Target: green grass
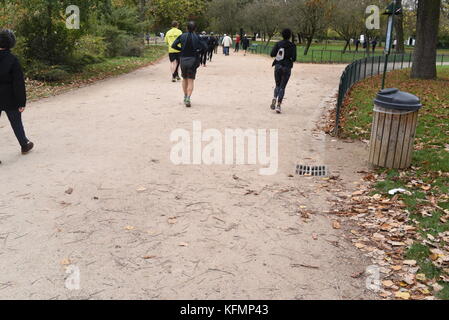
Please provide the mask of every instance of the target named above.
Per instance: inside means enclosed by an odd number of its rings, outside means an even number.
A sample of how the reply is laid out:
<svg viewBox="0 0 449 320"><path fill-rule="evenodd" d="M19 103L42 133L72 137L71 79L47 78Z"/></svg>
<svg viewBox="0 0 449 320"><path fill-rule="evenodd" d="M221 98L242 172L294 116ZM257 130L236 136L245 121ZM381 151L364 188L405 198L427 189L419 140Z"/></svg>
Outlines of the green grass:
<svg viewBox="0 0 449 320"><path fill-rule="evenodd" d="M52 82L54 83L27 80L27 88L29 99L34 100L53 95L58 94L72 88L77 87L110 77L116 76L130 72L152 63L167 54L166 46L151 46L146 48L142 57L118 57L106 59L105 61L99 63L88 65L80 72L71 74L69 78L62 82Z"/></svg>
<svg viewBox="0 0 449 320"><path fill-rule="evenodd" d="M440 219L448 214L429 204L432 198L440 208L448 210L449 206L449 152L447 148L449 132L449 67L438 67L439 80L416 80L409 77L410 70L403 70L390 72L387 79L388 87L395 87L414 94L421 98L424 107L420 112L412 168L408 170L402 170L378 169L378 174L385 174L385 179L376 183L373 192L387 195L389 190L396 188L405 188L413 194L400 196L411 214L410 218L416 225L420 234L425 238L429 234L436 237L441 232L449 231L449 222L445 222ZM342 136L355 139L369 139L372 119L373 100L380 88L380 76L365 80L355 85L345 101L343 109L343 117ZM417 260L422 273L426 274L427 278L438 280L444 270L437 268L430 259L430 248L425 244L417 240L415 244L411 246L406 254L406 258ZM442 299L449 299L449 284L440 282L444 289L436 295ZM421 211L429 208L431 216L422 215ZM425 184L414 184L411 182L420 180Z"/></svg>
<svg viewBox="0 0 449 320"><path fill-rule="evenodd" d="M366 58L364 57L379 56L383 56L384 47L377 47L374 55L371 51L368 55L361 45L359 48L359 52L355 52L355 47L351 44L351 50L343 54L342 50L344 49L344 42L340 41L333 41L328 44L318 43L313 43L309 51L308 55L304 55L305 45L297 45L298 62L305 63L350 63L356 60ZM264 48L266 44L261 41L251 42L259 45L259 49L258 53L269 54L275 41L271 42L267 49ZM438 51L438 55L443 55L438 58L439 63L449 62L449 49L443 49ZM413 50L413 47L406 47L406 54L412 54Z"/></svg>

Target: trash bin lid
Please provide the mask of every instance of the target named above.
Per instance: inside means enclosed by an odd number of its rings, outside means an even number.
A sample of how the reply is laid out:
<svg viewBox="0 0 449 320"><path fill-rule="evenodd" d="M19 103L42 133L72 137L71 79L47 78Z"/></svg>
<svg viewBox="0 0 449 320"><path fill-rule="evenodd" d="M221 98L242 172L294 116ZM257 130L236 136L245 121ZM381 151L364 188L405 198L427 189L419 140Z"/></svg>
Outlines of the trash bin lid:
<svg viewBox="0 0 449 320"><path fill-rule="evenodd" d="M374 101L375 104L381 107L388 109L400 110L409 111L417 111L422 108L422 104L420 103L420 99L416 96L407 92L403 92L395 88L388 88L380 91Z"/></svg>

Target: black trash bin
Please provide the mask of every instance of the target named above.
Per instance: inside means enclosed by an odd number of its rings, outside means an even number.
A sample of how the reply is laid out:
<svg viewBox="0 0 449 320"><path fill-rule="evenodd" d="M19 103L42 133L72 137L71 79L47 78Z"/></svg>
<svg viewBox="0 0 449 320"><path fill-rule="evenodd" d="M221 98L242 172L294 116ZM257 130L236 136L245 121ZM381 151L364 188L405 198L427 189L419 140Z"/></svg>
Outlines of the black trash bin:
<svg viewBox="0 0 449 320"><path fill-rule="evenodd" d="M408 168L411 164L419 110L423 107L419 98L409 93L400 91L394 88L381 90L374 101L374 110L370 149L369 162L374 166L389 168L403 169Z"/></svg>

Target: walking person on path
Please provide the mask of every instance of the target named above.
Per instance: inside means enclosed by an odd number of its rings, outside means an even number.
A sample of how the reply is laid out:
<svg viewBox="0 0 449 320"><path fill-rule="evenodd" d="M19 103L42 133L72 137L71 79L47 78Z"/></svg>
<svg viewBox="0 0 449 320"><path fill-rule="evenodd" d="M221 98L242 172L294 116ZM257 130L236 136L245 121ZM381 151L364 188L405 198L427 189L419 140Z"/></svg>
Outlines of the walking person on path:
<svg viewBox="0 0 449 320"><path fill-rule="evenodd" d="M191 108L191 98L194 88L194 82L196 78L197 69L200 65L200 55L207 50L207 46L205 44L195 32L196 28L196 23L192 21L188 23L188 31L176 39L172 46L173 49L180 50L180 63L183 80L182 85L184 93L184 103L186 107Z"/></svg>
<svg viewBox="0 0 449 320"><path fill-rule="evenodd" d="M32 150L35 145L26 137L22 121L22 114L25 110L26 104L26 90L23 71L22 70L18 59L9 51L15 46L16 40L14 33L9 30L2 30L0 33L0 117L4 110L9 120L16 137L21 147L22 154L26 154Z"/></svg>
<svg viewBox="0 0 449 320"><path fill-rule="evenodd" d="M172 48L172 46L175 41L182 33L182 31L178 29L179 25L179 23L173 20L172 27L167 33L165 37L165 41L168 46L169 52L169 57L172 76L172 82L175 82L181 80L179 76L179 74L180 56L179 58L180 51Z"/></svg>
<svg viewBox="0 0 449 320"><path fill-rule="evenodd" d="M239 34L237 34L235 44L235 48L234 52L239 52L240 48L240 46L241 38Z"/></svg>
<svg viewBox="0 0 449 320"><path fill-rule="evenodd" d="M275 68L275 77L276 87L274 93L274 97L272 101L271 108L272 110L276 110L276 113L280 114L282 112L281 108L285 93L286 87L289 81L294 62L297 60L297 52L296 45L290 41L292 38L292 31L289 29L283 29L282 34L283 39L275 45L271 53L271 57L275 57L275 61L272 63Z"/></svg>
<svg viewBox="0 0 449 320"><path fill-rule="evenodd" d="M245 52L244 56L245 55L246 56L248 49L250 45L250 41L246 34L245 34L244 38L242 40L242 47Z"/></svg>
<svg viewBox="0 0 449 320"><path fill-rule="evenodd" d="M213 55L218 41L216 37L215 37L213 32L212 31L208 41L208 50L207 57L210 62L212 61Z"/></svg>
<svg viewBox="0 0 449 320"><path fill-rule="evenodd" d="M377 43L377 38L373 38L375 39L371 42L372 46L372 50L374 54L375 53L378 42Z"/></svg>
<svg viewBox="0 0 449 320"><path fill-rule="evenodd" d="M226 33L223 38L222 43L224 50L224 54L227 56L229 56L230 47L232 46L233 42L231 38Z"/></svg>
<svg viewBox="0 0 449 320"><path fill-rule="evenodd" d="M200 60L200 64L204 66L205 68L207 65L208 50L205 50L205 51L201 53ZM208 37L206 31L203 31L200 36L201 42L202 40L207 48L209 40L209 35Z"/></svg>

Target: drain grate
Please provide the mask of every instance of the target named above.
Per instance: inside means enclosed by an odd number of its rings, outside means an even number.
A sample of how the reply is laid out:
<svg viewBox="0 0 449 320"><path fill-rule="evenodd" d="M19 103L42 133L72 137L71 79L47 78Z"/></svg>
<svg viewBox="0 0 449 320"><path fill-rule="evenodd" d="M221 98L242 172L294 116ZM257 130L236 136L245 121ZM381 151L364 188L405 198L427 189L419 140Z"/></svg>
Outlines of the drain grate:
<svg viewBox="0 0 449 320"><path fill-rule="evenodd" d="M315 166L297 165L296 172L297 175L304 176L323 177L327 176L329 173L327 166Z"/></svg>

